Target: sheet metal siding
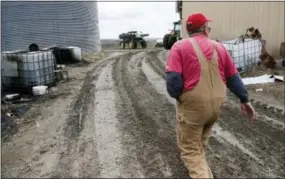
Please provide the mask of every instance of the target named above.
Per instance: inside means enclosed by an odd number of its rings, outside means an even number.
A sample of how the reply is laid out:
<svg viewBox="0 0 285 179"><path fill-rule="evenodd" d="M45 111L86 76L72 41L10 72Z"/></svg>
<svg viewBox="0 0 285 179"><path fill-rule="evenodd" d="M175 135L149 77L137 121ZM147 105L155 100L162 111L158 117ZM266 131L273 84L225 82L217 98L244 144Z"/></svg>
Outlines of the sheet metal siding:
<svg viewBox="0 0 285 179"><path fill-rule="evenodd" d="M46 47L51 45L70 46L77 46L81 48L83 53L96 52L101 51L101 47L99 30L98 15L97 2L77 2L71 1L67 2L62 1L52 2L13 2L1 1L1 14L2 26L1 24L2 31L1 36L2 40L1 45L2 51L10 50L25 49L32 43L37 43L40 47Z"/></svg>
<svg viewBox="0 0 285 179"><path fill-rule="evenodd" d="M213 39L226 40L230 40L235 38L245 32L247 28L253 26L259 29L263 37L267 42L266 48L270 54L271 52L274 56L278 56L281 42L284 41L284 21L285 19L284 14L285 2L191 2L183 2L182 7L182 18L183 26L182 37L188 37L185 28L185 22L189 14L194 13L200 12L204 13L207 17L213 21L210 25L212 27L212 31L210 37Z"/></svg>

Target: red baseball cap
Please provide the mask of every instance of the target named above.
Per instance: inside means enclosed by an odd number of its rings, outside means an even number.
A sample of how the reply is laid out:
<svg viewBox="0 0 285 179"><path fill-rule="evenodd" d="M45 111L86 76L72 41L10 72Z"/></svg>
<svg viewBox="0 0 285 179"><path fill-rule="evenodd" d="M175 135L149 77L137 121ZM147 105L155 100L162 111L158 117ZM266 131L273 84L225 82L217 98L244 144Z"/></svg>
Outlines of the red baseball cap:
<svg viewBox="0 0 285 179"><path fill-rule="evenodd" d="M199 28L206 24L207 22L211 22L212 21L208 19L201 13L197 13L195 14L191 14L188 18L186 22L186 24L192 24L192 27L195 28Z"/></svg>

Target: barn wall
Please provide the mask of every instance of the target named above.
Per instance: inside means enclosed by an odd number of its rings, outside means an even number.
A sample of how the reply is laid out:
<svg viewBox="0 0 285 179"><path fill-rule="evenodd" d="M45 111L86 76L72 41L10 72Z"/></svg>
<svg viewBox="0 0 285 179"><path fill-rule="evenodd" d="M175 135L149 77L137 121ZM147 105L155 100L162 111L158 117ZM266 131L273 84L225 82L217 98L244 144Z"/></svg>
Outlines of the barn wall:
<svg viewBox="0 0 285 179"><path fill-rule="evenodd" d="M66 46L77 46L81 48L83 53L96 52L102 51L101 50L98 17L97 2L93 2L55 1L44 2L36 1L30 1L26 2L22 1L1 1L1 27L2 31L1 36L1 50L6 51L22 49L27 49L30 43L37 43L41 48L53 45Z"/></svg>
<svg viewBox="0 0 285 179"><path fill-rule="evenodd" d="M233 39L244 33L248 27L254 27L259 29L267 43L266 47L269 53L273 54L274 56L278 56L281 42L284 41L284 21L285 19L284 14L285 2L191 2L183 2L182 7L182 20L183 26L182 37L187 37L185 26L185 22L189 14L200 12L204 13L207 17L213 21L210 25L212 29L210 36L212 39L227 40Z"/></svg>

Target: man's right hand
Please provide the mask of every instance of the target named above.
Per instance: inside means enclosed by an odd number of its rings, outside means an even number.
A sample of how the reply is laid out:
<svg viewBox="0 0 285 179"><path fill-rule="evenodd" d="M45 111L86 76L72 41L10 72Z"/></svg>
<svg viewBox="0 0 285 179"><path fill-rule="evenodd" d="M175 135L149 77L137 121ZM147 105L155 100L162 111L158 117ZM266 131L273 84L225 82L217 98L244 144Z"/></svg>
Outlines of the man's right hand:
<svg viewBox="0 0 285 179"><path fill-rule="evenodd" d="M246 102L248 103L242 103L241 106L242 113L249 116L251 122L254 120L255 116L255 111L253 107L250 102Z"/></svg>

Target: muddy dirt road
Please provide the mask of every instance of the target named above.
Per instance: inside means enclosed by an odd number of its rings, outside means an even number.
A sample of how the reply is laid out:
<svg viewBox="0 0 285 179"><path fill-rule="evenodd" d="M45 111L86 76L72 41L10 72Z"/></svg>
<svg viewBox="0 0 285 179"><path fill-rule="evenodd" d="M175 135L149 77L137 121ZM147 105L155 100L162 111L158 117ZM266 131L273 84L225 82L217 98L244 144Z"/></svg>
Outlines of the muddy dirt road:
<svg viewBox="0 0 285 179"><path fill-rule="evenodd" d="M44 107L36 108L42 111L38 118L45 118L40 121L40 127L32 126L27 130L13 136L11 140L2 143L2 177L126 177L187 177L187 172L180 160L176 144L175 123L175 101L168 96L165 88L164 71L166 52L161 50L138 50L133 52L119 51L109 57L98 61L85 68L88 72L85 78L73 83L72 93L62 98L58 98L51 102L46 102ZM207 152L209 163L216 177L285 177L285 161L284 120L282 112L269 106L278 106L272 103L266 106L258 102L254 102L258 115L255 123L250 123L245 117L240 114L239 104L234 96L229 95L227 104L223 108L223 114L221 120L215 125L209 148ZM280 103L284 99L274 100Z"/></svg>

